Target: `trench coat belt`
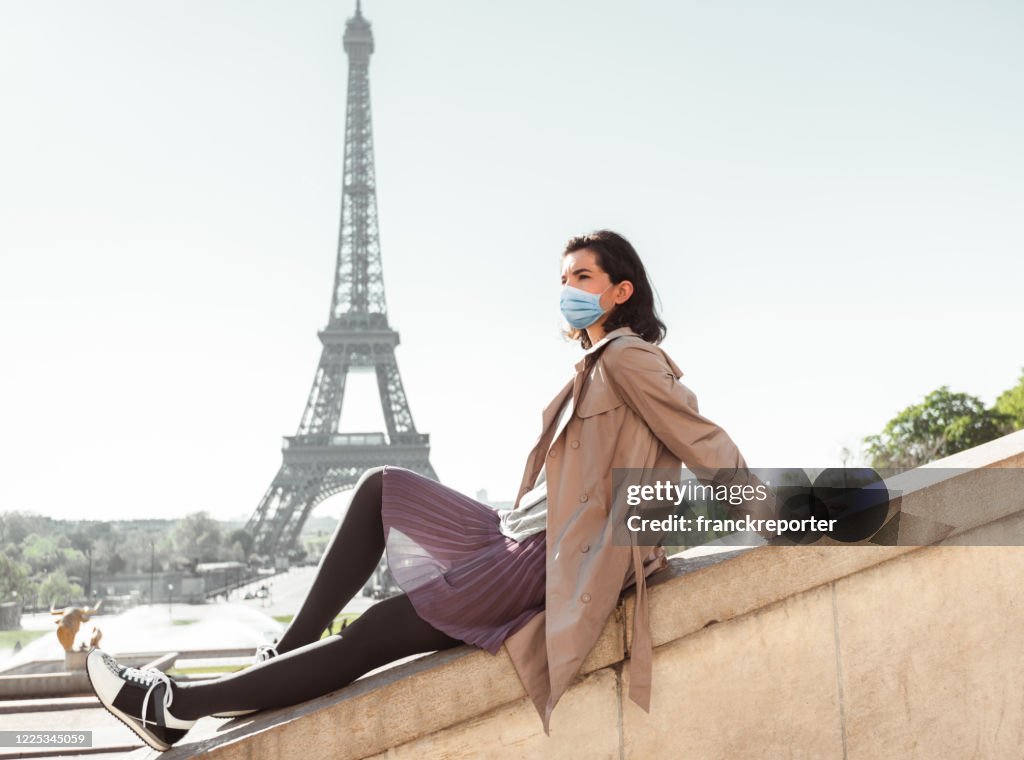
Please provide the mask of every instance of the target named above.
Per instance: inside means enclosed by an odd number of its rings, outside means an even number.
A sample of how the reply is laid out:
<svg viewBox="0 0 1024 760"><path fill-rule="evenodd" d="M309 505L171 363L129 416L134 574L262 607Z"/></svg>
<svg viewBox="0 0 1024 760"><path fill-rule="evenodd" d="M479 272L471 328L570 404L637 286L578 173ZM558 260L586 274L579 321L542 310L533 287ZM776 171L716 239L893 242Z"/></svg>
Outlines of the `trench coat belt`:
<svg viewBox="0 0 1024 760"><path fill-rule="evenodd" d="M652 674L652 643L649 625L647 586L642 557L634 534L630 531L634 575L636 583L632 645L630 649L629 698L643 709L649 712Z"/></svg>

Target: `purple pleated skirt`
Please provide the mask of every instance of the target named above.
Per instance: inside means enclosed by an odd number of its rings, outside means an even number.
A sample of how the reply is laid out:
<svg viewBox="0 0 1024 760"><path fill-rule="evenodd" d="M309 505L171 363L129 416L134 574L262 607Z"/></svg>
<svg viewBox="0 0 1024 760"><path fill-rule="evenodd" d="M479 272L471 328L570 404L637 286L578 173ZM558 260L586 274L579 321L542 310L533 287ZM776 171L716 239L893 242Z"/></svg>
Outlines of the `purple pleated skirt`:
<svg viewBox="0 0 1024 760"><path fill-rule="evenodd" d="M434 627L448 635L497 654L504 640L545 607L546 535L543 531L518 543L499 531L499 513L493 508L411 470L391 465L382 468L382 516L388 565L395 582L406 593L418 615Z"/></svg>

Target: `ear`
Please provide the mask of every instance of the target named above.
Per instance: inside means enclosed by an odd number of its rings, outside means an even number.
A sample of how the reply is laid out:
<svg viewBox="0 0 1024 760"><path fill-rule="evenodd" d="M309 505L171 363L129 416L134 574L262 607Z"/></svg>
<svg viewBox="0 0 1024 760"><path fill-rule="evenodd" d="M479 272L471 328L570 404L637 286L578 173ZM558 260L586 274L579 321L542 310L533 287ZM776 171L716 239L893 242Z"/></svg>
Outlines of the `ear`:
<svg viewBox="0 0 1024 760"><path fill-rule="evenodd" d="M633 283L628 280L624 280L621 282L616 284L614 293L615 295L615 303L620 304L625 303L632 295L634 291Z"/></svg>

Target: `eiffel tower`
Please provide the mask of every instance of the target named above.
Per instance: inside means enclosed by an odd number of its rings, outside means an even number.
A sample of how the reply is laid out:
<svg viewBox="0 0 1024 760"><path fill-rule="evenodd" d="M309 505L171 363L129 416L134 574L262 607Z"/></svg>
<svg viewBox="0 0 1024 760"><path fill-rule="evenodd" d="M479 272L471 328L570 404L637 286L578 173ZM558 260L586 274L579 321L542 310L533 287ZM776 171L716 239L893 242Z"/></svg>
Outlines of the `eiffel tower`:
<svg viewBox="0 0 1024 760"><path fill-rule="evenodd" d="M284 438L281 467L245 528L254 537L254 551L263 555L279 555L296 546L298 536L312 509L321 501L355 484L365 469L382 464L402 466L438 480L429 460L429 435L416 431L394 354L400 335L388 325L379 241L369 87L369 59L374 49L371 25L361 14L361 3L357 0L355 16L347 20L343 41L349 61L341 222L333 292L327 326L317 334L324 348L296 435ZM374 368L388 433L337 433L349 368Z"/></svg>

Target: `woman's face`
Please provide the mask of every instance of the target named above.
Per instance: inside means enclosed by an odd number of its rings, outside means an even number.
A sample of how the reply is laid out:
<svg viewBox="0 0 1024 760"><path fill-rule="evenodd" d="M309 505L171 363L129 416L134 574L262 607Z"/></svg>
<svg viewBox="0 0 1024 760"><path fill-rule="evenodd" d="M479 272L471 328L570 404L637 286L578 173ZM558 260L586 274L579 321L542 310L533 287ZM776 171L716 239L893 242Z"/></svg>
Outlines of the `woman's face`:
<svg viewBox="0 0 1024 760"><path fill-rule="evenodd" d="M572 286L591 293L602 294L599 303L606 311L594 326L599 326L605 321L614 305L626 301L632 293L632 285L627 279L610 288L612 282L608 274L598 265L596 253L588 249L583 249L563 255L562 262L561 284Z"/></svg>
<svg viewBox="0 0 1024 760"><path fill-rule="evenodd" d="M561 280L563 285L567 284L592 293L599 293L607 288L611 283L609 276L598 264L596 254L587 248L566 254L563 258Z"/></svg>

